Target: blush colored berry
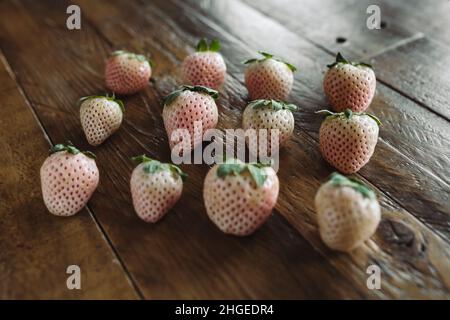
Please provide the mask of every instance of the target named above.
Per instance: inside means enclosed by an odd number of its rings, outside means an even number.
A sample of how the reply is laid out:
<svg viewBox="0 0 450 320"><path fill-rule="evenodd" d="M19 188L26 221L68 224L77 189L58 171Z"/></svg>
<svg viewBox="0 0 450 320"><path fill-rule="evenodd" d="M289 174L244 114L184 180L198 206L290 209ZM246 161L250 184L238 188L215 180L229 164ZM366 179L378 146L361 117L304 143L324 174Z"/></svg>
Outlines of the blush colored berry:
<svg viewBox="0 0 450 320"><path fill-rule="evenodd" d="M124 107L122 101L118 100L113 97L103 96L90 96L79 99L80 111L80 118L82 127L89 144L96 146L101 144L119 128L122 122Z"/></svg>
<svg viewBox="0 0 450 320"><path fill-rule="evenodd" d="M233 159L217 165L210 169L205 179L204 184L203 193L206 210L209 217L218 228L225 233L241 236L245 236L251 234L263 224L270 215L276 203L279 190L279 183L278 178L275 172L271 167L260 164L246 164Z"/></svg>
<svg viewBox="0 0 450 320"><path fill-rule="evenodd" d="M185 58L182 64L182 70L184 81L189 85L210 87L217 90L224 82L226 73L226 65L222 56L218 51L220 50L220 44L218 40L213 40L209 46L205 39L201 39L197 47L197 52L191 54Z"/></svg>
<svg viewBox="0 0 450 320"><path fill-rule="evenodd" d="M297 110L297 106L279 101L273 100L255 100L248 104L244 111L242 125L244 130L255 129L255 135L253 135L246 141L252 154L265 154L265 149L268 156L278 151L279 147L285 145L289 140L293 133L295 123L292 111ZM278 132L278 143L275 136ZM263 133L261 129L267 130Z"/></svg>
<svg viewBox="0 0 450 320"><path fill-rule="evenodd" d="M96 157L90 152L81 152L70 143L64 144L58 144L50 149L50 155L44 162L40 170L41 184L44 203L49 211L53 214L59 216L69 216L73 215L82 209L86 204L97 187L99 180L99 172L94 159Z"/></svg>
<svg viewBox="0 0 450 320"><path fill-rule="evenodd" d="M327 116L321 125L319 133L319 141L321 153L327 162L343 173L348 174L354 173L360 170L370 159L377 143L380 123L379 119L372 115L365 113L354 113L348 109L344 112L340 113L335 113L325 110L320 112L327 112Z"/></svg>
<svg viewBox="0 0 450 320"><path fill-rule="evenodd" d="M140 163L133 171L130 182L133 205L138 216L144 221L154 223L161 219L175 204L181 196L183 187L183 181L187 176L175 165L164 163L154 160L143 155L132 159Z"/></svg>
<svg viewBox="0 0 450 320"><path fill-rule="evenodd" d="M374 192L361 182L355 179L345 177L339 174L335 173L328 182L322 185L319 189L315 197L315 205L316 209L320 235L324 243L329 247L335 250L344 251L350 251L354 249L370 238L376 230L381 218L380 207Z"/></svg>
<svg viewBox="0 0 450 320"><path fill-rule="evenodd" d="M287 99L292 89L294 79L293 72L297 70L293 65L274 57L271 53L259 52L264 57L261 59L249 59L243 63L248 65L245 72L245 83L249 93L249 95L252 100L263 99L270 99L283 101Z"/></svg>
<svg viewBox="0 0 450 320"><path fill-rule="evenodd" d="M106 85L108 89L117 94L128 95L133 94L143 89L147 86L152 74L152 62L144 56L120 50L113 52L111 56L106 62L105 75Z"/></svg>
<svg viewBox="0 0 450 320"><path fill-rule="evenodd" d="M329 69L325 75L323 84L325 93L333 110L339 112L349 109L355 112L363 112L368 108L374 96L376 87L376 77L371 65L363 63L357 63L348 61L338 52L335 63L328 65Z"/></svg>
<svg viewBox="0 0 450 320"><path fill-rule="evenodd" d="M201 86L186 86L186 85L168 95L164 100L163 119L165 128L168 135L169 143L172 150L175 154L180 155L188 153L202 143L203 134L208 130L216 127L218 120L218 111L215 101L218 97L218 92L209 88Z"/></svg>

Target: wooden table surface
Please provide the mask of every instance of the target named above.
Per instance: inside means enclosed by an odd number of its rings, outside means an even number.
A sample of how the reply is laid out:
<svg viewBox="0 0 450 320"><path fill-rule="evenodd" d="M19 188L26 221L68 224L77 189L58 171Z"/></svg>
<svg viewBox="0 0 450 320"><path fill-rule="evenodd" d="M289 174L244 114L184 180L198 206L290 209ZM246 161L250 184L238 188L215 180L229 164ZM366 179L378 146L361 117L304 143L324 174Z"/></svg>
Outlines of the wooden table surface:
<svg viewBox="0 0 450 320"><path fill-rule="evenodd" d="M382 298L450 298L450 19L450 1L439 0L431 1L346 0L342 1L318 0L137 1L119 0L36 1L2 0L0 8L0 299L84 298L150 299L181 298L347 298L377 299ZM229 76L219 98L219 128L238 128L247 99L241 62L262 50L277 54L299 67L290 100L301 108L295 115L296 125L293 139L280 155L280 195L274 213L263 227L250 237L238 238L223 234L208 220L202 200L203 179L208 169L207 165L182 165L189 176L182 198L161 222L154 225L144 223L134 214L129 189L129 177L134 166L129 157L144 153L164 161L170 161L170 153L161 115L161 98L182 83L178 70L183 57L192 52L199 37L220 38ZM373 158L356 176L371 185L376 191L382 204L382 221L375 235L362 247L349 254L337 253L326 248L319 238L313 201L317 189L333 170L321 157L318 147L318 131L322 118L313 112L328 107L322 89L323 74L338 50L350 58L373 63L378 80L376 96L369 110L383 120L380 136ZM150 54L156 63L151 84L143 92L123 99L127 107L121 129L102 145L95 148L87 145L79 121L79 111L74 104L79 97L104 92L103 68L108 54L116 48ZM101 176L99 186L85 209L75 216L68 218L53 217L45 208L40 191L39 169L51 144L71 140L81 149L95 151ZM366 26L367 8L372 3L381 7L382 30L369 30ZM73 2L81 7L81 30L68 30L66 8ZM81 290L68 290L66 269L70 264L81 267ZM381 271L381 290L370 290L367 286L367 266L377 264Z"/></svg>

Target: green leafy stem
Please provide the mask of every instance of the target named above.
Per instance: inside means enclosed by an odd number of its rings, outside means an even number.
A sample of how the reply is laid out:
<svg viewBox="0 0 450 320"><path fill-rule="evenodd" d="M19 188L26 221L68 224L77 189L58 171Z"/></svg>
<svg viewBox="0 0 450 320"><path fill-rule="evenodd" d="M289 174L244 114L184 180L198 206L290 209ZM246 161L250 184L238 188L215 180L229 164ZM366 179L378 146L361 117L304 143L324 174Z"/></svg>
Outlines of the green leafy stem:
<svg viewBox="0 0 450 320"><path fill-rule="evenodd" d="M172 92L163 99L163 102L164 106L167 106L174 102L177 97L183 92L185 91L189 91L201 93L206 94L210 96L214 99L218 99L219 95L218 91L215 90L204 86L197 86L183 85L178 89Z"/></svg>
<svg viewBox="0 0 450 320"><path fill-rule="evenodd" d="M207 52L205 51L217 52L220 50L221 46L219 40L215 39L214 39L208 44L207 40L204 38L202 38L197 45L196 50L198 52Z"/></svg>
<svg viewBox="0 0 450 320"><path fill-rule="evenodd" d="M80 107L82 103L83 103L89 100L96 99L105 99L109 101L112 101L118 104L122 112L122 114L125 110L125 108L123 102L120 100L115 98L115 94L113 92L112 96L107 95L109 94L103 95L94 95L82 97L77 101L77 106Z"/></svg>
<svg viewBox="0 0 450 320"><path fill-rule="evenodd" d="M50 155L58 152L65 151L73 155L75 155L81 152L82 153L87 156L93 159L97 158L96 157L95 154L89 151L81 151L74 146L71 141L68 141L64 144L57 144L52 147L49 151Z"/></svg>
<svg viewBox="0 0 450 320"><path fill-rule="evenodd" d="M253 109L270 108L276 111L283 110L295 111L299 108L296 105L277 100L258 99L250 102L249 105Z"/></svg>
<svg viewBox="0 0 450 320"><path fill-rule="evenodd" d="M144 55L138 54L137 54L123 50L117 50L113 52L112 51L111 56L119 56L124 55L128 58L137 60L143 62L147 61L152 68L154 67L155 63L148 57Z"/></svg>
<svg viewBox="0 0 450 320"><path fill-rule="evenodd" d="M349 64L355 66L362 66L367 67L373 69L372 65L366 63L360 62L353 62L348 60L344 58L340 52L338 52L336 56L336 61L331 64L327 65L328 68L332 68L337 65L340 64Z"/></svg>
<svg viewBox="0 0 450 320"><path fill-rule="evenodd" d="M270 162L269 164L263 163L245 163L239 162L234 159L230 159L232 160L227 160L223 163L218 165L217 174L218 177L223 179L227 176L230 175L236 176L242 173L247 170L258 187L261 187L267 179L264 168L270 167Z"/></svg>
<svg viewBox="0 0 450 320"><path fill-rule="evenodd" d="M187 179L188 175L181 170L178 166L168 163L161 163L161 162L148 157L144 154L142 155L136 156L132 158L132 160L138 163L146 163L143 167L144 172L151 174L161 171L164 171L169 170L175 177L179 177L184 181Z"/></svg>
<svg viewBox="0 0 450 320"><path fill-rule="evenodd" d="M281 59L276 57L272 54L266 52L260 51L257 52L263 56L261 59L255 58L249 59L243 62L243 64L249 64L257 62L261 62L269 59L273 59L280 62L284 63L292 72L294 72L298 69L295 66Z"/></svg>
<svg viewBox="0 0 450 320"><path fill-rule="evenodd" d="M344 186L352 188L357 191L361 193L363 196L373 200L374 199L376 198L375 192L366 185L361 181L355 178L352 178L344 176L336 172L334 172L330 177L330 179L331 183L335 186Z"/></svg>
<svg viewBox="0 0 450 320"><path fill-rule="evenodd" d="M336 118L344 116L345 118L350 119L354 116L367 116L371 118L376 122L378 126L381 126L382 124L378 117L375 116L371 114L364 112L354 112L349 109L347 109L343 112L336 113L329 110L320 110L315 113L320 114L325 114L326 118L329 119Z"/></svg>

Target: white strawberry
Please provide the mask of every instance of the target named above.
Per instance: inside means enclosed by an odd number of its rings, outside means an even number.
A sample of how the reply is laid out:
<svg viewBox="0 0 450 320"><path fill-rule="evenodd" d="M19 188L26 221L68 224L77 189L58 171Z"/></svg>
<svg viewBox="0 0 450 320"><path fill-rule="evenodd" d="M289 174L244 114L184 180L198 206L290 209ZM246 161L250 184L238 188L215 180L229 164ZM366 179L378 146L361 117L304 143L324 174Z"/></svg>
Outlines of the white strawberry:
<svg viewBox="0 0 450 320"><path fill-rule="evenodd" d="M213 40L209 46L206 39L201 39L197 46L197 52L191 54L185 58L182 64L182 69L183 77L186 83L192 85L198 85L212 88L217 90L224 82L226 73L226 65L222 56L218 51L220 50L220 44L218 40Z"/></svg>
<svg viewBox="0 0 450 320"><path fill-rule="evenodd" d="M273 153L278 151L278 147L285 145L292 135L293 133L295 123L292 111L297 110L297 106L280 101L272 100L255 100L248 104L244 111L242 125L245 130L252 129L256 130L256 134L252 139L247 141L250 149L254 154L256 150L267 150L267 155L273 155ZM272 143L272 135L277 131L278 133L278 146ZM267 129L267 139L260 141L262 136L259 131L261 129ZM257 144L258 149L254 148Z"/></svg>
<svg viewBox="0 0 450 320"><path fill-rule="evenodd" d="M322 239L327 246L333 249L341 251L350 251L359 246L373 235L380 221L381 216L380 211L380 207L374 192L361 182L355 179L345 177L335 172L329 181L321 186L318 191L315 198L315 204L320 234Z"/></svg>
<svg viewBox="0 0 450 320"><path fill-rule="evenodd" d="M204 183L203 193L206 210L209 217L220 230L226 233L241 236L245 236L251 234L263 224L270 215L276 203L279 190L279 183L278 178L275 172L271 167L260 164L247 164L234 160L229 160L222 164L218 164L211 168L206 177Z"/></svg>
<svg viewBox="0 0 450 320"><path fill-rule="evenodd" d="M187 176L175 165L164 163L149 158L144 155L132 158L140 164L133 170L130 182L131 191L134 208L139 217L144 221L154 223L161 219L175 204L179 199L182 193L183 185L183 181Z"/></svg>
<svg viewBox="0 0 450 320"><path fill-rule="evenodd" d="M296 71L296 69L293 65L280 59L275 57L271 54L259 51L259 53L264 57L260 59L249 59L243 63L248 65L245 72L245 83L249 93L249 95L252 100L261 99L271 99L285 101L288 97L293 85L294 78L292 73Z"/></svg>
<svg viewBox="0 0 450 320"><path fill-rule="evenodd" d="M88 96L80 99L78 103L80 106L80 116L81 124L87 140L91 145L96 146L101 144L119 128L122 122L124 107L122 101L114 98L115 97L101 96Z"/></svg>
<svg viewBox="0 0 450 320"><path fill-rule="evenodd" d="M82 209L86 204L97 187L99 180L99 172L95 160L95 155L90 152L81 152L69 142L66 144L58 144L50 149L50 155L44 162L40 170L41 185L44 203L50 212L55 215L62 216L69 216L73 215Z"/></svg>

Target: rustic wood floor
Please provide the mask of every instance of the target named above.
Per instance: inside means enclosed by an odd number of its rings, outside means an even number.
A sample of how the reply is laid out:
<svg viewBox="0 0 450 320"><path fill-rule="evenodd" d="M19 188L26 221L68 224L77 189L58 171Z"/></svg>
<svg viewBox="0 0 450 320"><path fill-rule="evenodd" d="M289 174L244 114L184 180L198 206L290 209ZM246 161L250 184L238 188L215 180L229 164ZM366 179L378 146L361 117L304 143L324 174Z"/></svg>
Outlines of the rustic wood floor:
<svg viewBox="0 0 450 320"><path fill-rule="evenodd" d="M203 298L364 298L450 298L450 19L450 1L318 0L137 1L119 0L36 1L2 0L0 7L0 298L116 298L120 299ZM190 177L181 200L163 221L155 225L142 223L134 213L129 192L129 179L133 166L129 157L144 153L165 161L171 160L161 116L161 98L182 82L177 72L180 63L202 36L220 39L229 74L219 102L220 128L238 128L247 96L243 81L243 61L261 49L281 56L299 67L290 101L299 105L294 138L281 154L280 197L273 216L255 235L242 239L224 235L207 219L202 200L202 182L209 167L202 165L183 165ZM378 80L376 96L369 110L383 121L380 137L373 159L356 175L375 188L383 205L383 218L376 234L365 246L349 254L336 253L327 249L319 239L313 204L316 189L333 170L322 158L318 149L318 130L321 120L314 112L327 106L321 84L326 64L332 61L337 50L352 58L373 63ZM113 49L122 49L151 54L156 63L152 83L144 92L125 99L126 107L125 119L120 130L102 146L93 149L87 143L80 128L78 110L74 104L79 97L104 91L103 62ZM40 192L39 169L51 144L66 140L96 153L101 177L99 187L86 208L76 216L66 219L53 216L46 211ZM66 28L66 8L72 2L81 6L82 29L70 31ZM366 9L372 3L381 7L383 30L368 30ZM81 267L82 290L68 290L66 268L74 264ZM381 269L381 290L368 290L366 267L376 263Z"/></svg>

